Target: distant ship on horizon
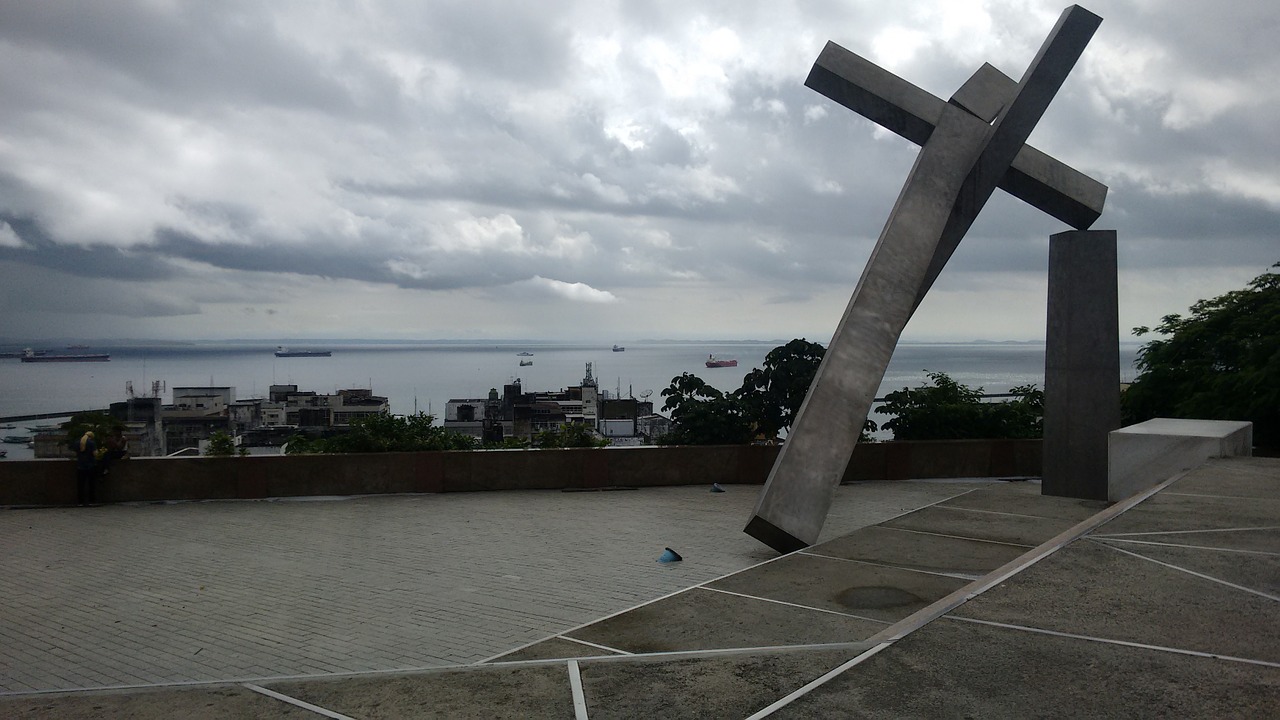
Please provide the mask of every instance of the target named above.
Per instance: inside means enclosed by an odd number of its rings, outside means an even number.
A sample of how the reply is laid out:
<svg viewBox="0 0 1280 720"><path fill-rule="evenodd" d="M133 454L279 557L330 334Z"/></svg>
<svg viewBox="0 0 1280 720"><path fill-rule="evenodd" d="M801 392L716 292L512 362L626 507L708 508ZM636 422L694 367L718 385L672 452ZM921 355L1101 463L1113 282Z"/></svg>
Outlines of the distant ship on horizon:
<svg viewBox="0 0 1280 720"><path fill-rule="evenodd" d="M710 354L705 364L707 368L713 368L736 367L739 362L735 359L717 359L714 354Z"/></svg>
<svg viewBox="0 0 1280 720"><path fill-rule="evenodd" d="M278 346L274 354L277 357L331 357L331 351L325 350L291 350L283 346Z"/></svg>
<svg viewBox="0 0 1280 720"><path fill-rule="evenodd" d="M28 348L24 350L20 358L21 362L27 363L46 362L108 362L111 355L104 353L70 354L52 354L45 352L39 352Z"/></svg>
<svg viewBox="0 0 1280 720"><path fill-rule="evenodd" d="M616 344L612 346L612 352L624 352L626 348L624 346L616 345Z"/></svg>

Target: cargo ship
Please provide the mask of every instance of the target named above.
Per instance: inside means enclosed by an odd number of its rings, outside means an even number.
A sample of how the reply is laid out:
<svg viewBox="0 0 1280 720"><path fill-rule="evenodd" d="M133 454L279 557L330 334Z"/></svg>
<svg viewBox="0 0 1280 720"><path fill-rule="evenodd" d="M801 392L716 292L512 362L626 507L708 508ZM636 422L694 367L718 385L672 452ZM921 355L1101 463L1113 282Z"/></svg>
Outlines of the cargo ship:
<svg viewBox="0 0 1280 720"><path fill-rule="evenodd" d="M104 353L69 354L54 354L38 352L27 349L20 358L21 362L27 363L42 362L104 362L109 361L111 355Z"/></svg>
<svg viewBox="0 0 1280 720"><path fill-rule="evenodd" d="M309 350L292 350L279 345L274 353L275 357L331 357L331 351Z"/></svg>
<svg viewBox="0 0 1280 720"><path fill-rule="evenodd" d="M710 354L705 364L707 368L714 368L735 367L739 364L736 359L717 359L714 354Z"/></svg>
<svg viewBox="0 0 1280 720"><path fill-rule="evenodd" d="M612 348L612 352L622 352L626 351L624 346L620 346L615 344Z"/></svg>

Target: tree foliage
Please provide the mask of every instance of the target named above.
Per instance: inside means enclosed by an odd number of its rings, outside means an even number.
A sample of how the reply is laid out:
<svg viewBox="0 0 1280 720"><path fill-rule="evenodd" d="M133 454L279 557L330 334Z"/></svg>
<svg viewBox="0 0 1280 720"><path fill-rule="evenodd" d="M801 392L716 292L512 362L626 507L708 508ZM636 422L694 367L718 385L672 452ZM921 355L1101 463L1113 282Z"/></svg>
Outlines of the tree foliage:
<svg viewBox="0 0 1280 720"><path fill-rule="evenodd" d="M803 339L794 339L786 344L773 349L766 356L762 368L756 368L746 375L737 394L744 406L744 412L755 424L757 432L768 438L773 438L793 424L825 353L823 346Z"/></svg>
<svg viewBox="0 0 1280 720"><path fill-rule="evenodd" d="M533 446L541 449L562 448L583 448L604 447L611 443L608 439L600 437L588 425L577 423L571 423L546 430L537 434L533 441Z"/></svg>
<svg viewBox="0 0 1280 720"><path fill-rule="evenodd" d="M672 430L657 440L661 445L679 445L746 444L753 437L752 426L745 414L742 402L734 394L727 395L689 372L673 378L671 385L660 393L665 399L662 410L670 413L673 423Z"/></svg>
<svg viewBox="0 0 1280 720"><path fill-rule="evenodd" d="M1140 374L1121 397L1126 424L1156 417L1169 417L1253 421L1255 444L1268 448L1280 448L1280 273L1271 270L1251 280L1245 288L1193 304L1186 317L1176 314L1165 316L1154 331L1164 337L1147 342L1140 351L1136 364ZM1140 336L1153 331L1140 326L1133 331Z"/></svg>
<svg viewBox="0 0 1280 720"><path fill-rule="evenodd" d="M208 456L232 456L236 451L234 440L228 433L221 431L213 433L209 439L205 454Z"/></svg>
<svg viewBox="0 0 1280 720"><path fill-rule="evenodd" d="M99 445L114 431L118 429L123 430L125 426L123 422L104 412L91 412L76 413L60 426L64 429L66 446L72 449L78 448L80 438L88 431L93 431Z"/></svg>
<svg viewBox="0 0 1280 720"><path fill-rule="evenodd" d="M424 413L408 416L399 416L383 413L359 418L353 421L348 432L326 438L310 439L296 435L288 444L287 453L358 453L469 450L479 448L479 440L435 425L433 416Z"/></svg>
<svg viewBox="0 0 1280 720"><path fill-rule="evenodd" d="M895 440L914 440L1004 438L1035 438L1042 437L1043 393L1033 385L1014 387L1009 391L1018 397L1008 402L982 402L983 388L972 389L955 381L943 372L926 373L934 385L924 384L915 389L905 388L885 395L885 404L877 408L881 413L895 416L882 426L893 431Z"/></svg>
<svg viewBox="0 0 1280 720"><path fill-rule="evenodd" d="M826 351L822 345L802 339L795 339L770 351L761 368L755 368L745 376L741 388L726 394L711 386L695 375L685 373L673 379L671 385L660 394L666 399L662 409L671 414L673 430L657 440L661 444L702 445L709 444L744 444L758 438L771 442L794 423ZM862 440L869 440L877 425L868 419L862 434Z"/></svg>

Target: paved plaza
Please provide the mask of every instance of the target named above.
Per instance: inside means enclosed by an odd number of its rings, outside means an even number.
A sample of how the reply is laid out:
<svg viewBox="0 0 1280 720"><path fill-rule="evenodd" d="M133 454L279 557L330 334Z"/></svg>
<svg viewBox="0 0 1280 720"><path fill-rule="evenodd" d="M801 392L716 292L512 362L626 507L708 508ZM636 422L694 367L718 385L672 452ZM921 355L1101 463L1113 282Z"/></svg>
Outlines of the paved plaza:
<svg viewBox="0 0 1280 720"><path fill-rule="evenodd" d="M758 488L676 488L584 493L526 492L6 511L0 514L6 582L0 717L51 718L586 718L1278 717L1280 706L1280 459L1216 459L1118 504L1042 496L1038 483L979 481L868 483L842 486L819 544L779 557L740 532ZM685 556L679 564L656 563L665 546Z"/></svg>
<svg viewBox="0 0 1280 720"><path fill-rule="evenodd" d="M525 491L289 500L126 505L0 511L0 575L5 589L0 620L0 692L19 692L427 668L475 662L572 627L772 558L777 554L740 532L759 487L730 485L724 494L698 486L600 492ZM841 487L826 533L835 536L968 491L974 483L870 483ZM685 557L682 563L656 563L666 546Z"/></svg>

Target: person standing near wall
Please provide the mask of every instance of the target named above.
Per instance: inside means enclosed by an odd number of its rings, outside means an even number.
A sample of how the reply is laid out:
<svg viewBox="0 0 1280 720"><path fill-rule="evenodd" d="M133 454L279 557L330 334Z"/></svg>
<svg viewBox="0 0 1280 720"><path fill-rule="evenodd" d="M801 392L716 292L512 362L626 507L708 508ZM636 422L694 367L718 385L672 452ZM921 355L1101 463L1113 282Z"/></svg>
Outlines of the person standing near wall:
<svg viewBox="0 0 1280 720"><path fill-rule="evenodd" d="M94 503L94 486L97 470L96 445L93 431L88 431L80 438L77 450L77 500L79 505L85 505Z"/></svg>

